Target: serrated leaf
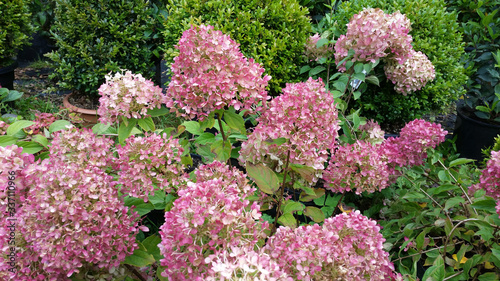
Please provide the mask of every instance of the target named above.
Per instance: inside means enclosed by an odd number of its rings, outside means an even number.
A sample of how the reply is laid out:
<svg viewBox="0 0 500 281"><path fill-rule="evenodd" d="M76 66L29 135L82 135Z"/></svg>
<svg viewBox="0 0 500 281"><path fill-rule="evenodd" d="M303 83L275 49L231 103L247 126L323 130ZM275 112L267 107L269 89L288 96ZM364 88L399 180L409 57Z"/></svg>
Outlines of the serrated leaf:
<svg viewBox="0 0 500 281"><path fill-rule="evenodd" d="M473 162L475 160L463 158L460 158L452 161L451 161L449 166L450 168L458 165L461 165Z"/></svg>
<svg viewBox="0 0 500 281"><path fill-rule="evenodd" d="M145 248L147 252L147 253L152 254L156 261L158 261L163 258L163 257L160 252L158 245L161 241L161 237L156 234L153 234L142 241L142 243Z"/></svg>
<svg viewBox="0 0 500 281"><path fill-rule="evenodd" d="M495 272L488 272L479 276L478 279L480 281L498 281L500 278L499 274L498 276Z"/></svg>
<svg viewBox="0 0 500 281"><path fill-rule="evenodd" d="M32 137L32 141L33 141L41 145L46 148L48 147L49 142L47 138L41 135L36 135Z"/></svg>
<svg viewBox="0 0 500 281"><path fill-rule="evenodd" d="M290 200L288 200L283 207L283 213L292 213L292 214L299 211L303 211L305 207L302 203Z"/></svg>
<svg viewBox="0 0 500 281"><path fill-rule="evenodd" d="M225 143L222 139L216 141L211 145L210 150L212 152L216 155L216 159L220 161L221 162L225 162L230 158L231 154L231 144L229 141L225 141Z"/></svg>
<svg viewBox="0 0 500 281"><path fill-rule="evenodd" d="M325 219L325 215L322 210L316 207L312 206L307 206L305 209L304 214L312 219L314 222L319 223L324 221Z"/></svg>
<svg viewBox="0 0 500 281"><path fill-rule="evenodd" d="M444 210L447 210L461 203L465 202L465 199L461 197L454 197L449 199L448 199L445 204Z"/></svg>
<svg viewBox="0 0 500 281"><path fill-rule="evenodd" d="M155 126L153 121L151 117L145 117L147 118L138 119L138 125L145 131L153 131L155 130Z"/></svg>
<svg viewBox="0 0 500 281"><path fill-rule="evenodd" d="M194 142L202 145L214 143L215 141L215 135L211 133L206 132L204 133L203 133L196 138Z"/></svg>
<svg viewBox="0 0 500 281"><path fill-rule="evenodd" d="M149 109L146 113L152 117L156 117L165 115L169 113L171 111L165 107L163 107L159 108Z"/></svg>
<svg viewBox="0 0 500 281"><path fill-rule="evenodd" d="M223 116L226 123L229 127L238 131L242 134L246 135L245 121L244 121L243 117L238 114L232 108L225 111Z"/></svg>
<svg viewBox="0 0 500 281"><path fill-rule="evenodd" d="M311 183L314 179L316 171L314 168L307 166L299 164L290 164L289 166L293 171L298 173L302 178Z"/></svg>
<svg viewBox="0 0 500 281"><path fill-rule="evenodd" d="M23 148L22 153L34 154L40 151L44 148L43 146L35 142L29 141L31 142L22 141L20 141L16 143L16 145Z"/></svg>
<svg viewBox="0 0 500 281"><path fill-rule="evenodd" d="M187 129L185 130L194 135L201 135L203 132L201 130L200 124L198 122L194 121L186 121L181 124Z"/></svg>
<svg viewBox="0 0 500 281"><path fill-rule="evenodd" d="M125 123L120 123L118 131L118 139L120 144L124 144L125 139L132 135L133 132L132 132L135 127L137 120L135 119L130 119L129 118L127 126Z"/></svg>
<svg viewBox="0 0 500 281"><path fill-rule="evenodd" d="M480 200L475 202L471 205L474 209L479 210L485 210L491 213L494 213L496 209L496 202L494 199L488 198L489 199Z"/></svg>
<svg viewBox="0 0 500 281"><path fill-rule="evenodd" d="M139 248L134 251L132 255L126 257L124 261L123 260L123 264L126 264L138 267L144 267L152 264L156 261L153 255L148 253L146 249L143 244L137 241Z"/></svg>
<svg viewBox="0 0 500 281"><path fill-rule="evenodd" d="M0 146L4 147L15 144L17 140L17 138L13 136L1 135L0 138Z"/></svg>
<svg viewBox="0 0 500 281"><path fill-rule="evenodd" d="M34 124L34 122L25 120L19 120L9 125L9 126L6 131L6 135L8 136L12 136L14 135L21 130L30 126Z"/></svg>
<svg viewBox="0 0 500 281"><path fill-rule="evenodd" d="M249 177L253 179L261 191L267 194L273 194L279 190L279 180L276 174L273 170L261 163L255 165L247 161L246 165L246 169Z"/></svg>
<svg viewBox="0 0 500 281"><path fill-rule="evenodd" d="M309 76L313 76L318 74L327 69L323 66L316 66L316 67L310 70L309 72Z"/></svg>
<svg viewBox="0 0 500 281"><path fill-rule="evenodd" d="M52 133L62 130L68 129L67 128L68 126L72 126L72 125L69 121L65 120L58 120L54 122L49 126L49 132Z"/></svg>
<svg viewBox="0 0 500 281"><path fill-rule="evenodd" d="M110 127L110 125L106 125L101 123L96 123L92 128L93 133L97 135L99 135L105 133Z"/></svg>
<svg viewBox="0 0 500 281"><path fill-rule="evenodd" d="M427 281L441 281L444 279L445 275L445 267L443 258L439 255L434 262L434 265L430 267L426 270L422 280Z"/></svg>
<svg viewBox="0 0 500 281"><path fill-rule="evenodd" d="M286 213L284 214L278 218L278 222L283 225L286 226L293 228L296 228L297 226L297 222L294 216L290 213Z"/></svg>

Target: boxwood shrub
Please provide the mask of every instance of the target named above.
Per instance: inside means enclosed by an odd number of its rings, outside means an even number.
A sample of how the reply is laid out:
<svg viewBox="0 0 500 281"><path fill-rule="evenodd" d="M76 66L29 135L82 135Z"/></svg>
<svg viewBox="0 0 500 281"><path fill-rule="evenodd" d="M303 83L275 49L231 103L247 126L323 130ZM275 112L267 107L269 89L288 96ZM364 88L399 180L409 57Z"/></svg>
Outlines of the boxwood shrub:
<svg viewBox="0 0 500 281"><path fill-rule="evenodd" d="M177 53L174 47L180 38L183 31L187 29L193 24L202 24L211 25L226 34L230 35L232 39L239 43L241 51L247 57L254 58L257 62L261 63L266 70L266 74L272 76L269 86L271 95L277 95L286 83L299 81L299 69L305 44L311 29L310 21L307 8L300 6L296 0L264 0L260 1L250 0L235 0L231 1L217 0L208 1L204 0L169 0L167 6L169 14L164 23L164 49L166 62L172 63Z"/></svg>
<svg viewBox="0 0 500 281"><path fill-rule="evenodd" d="M445 0L349 0L341 3L333 15L338 29L345 35L346 25L351 17L367 7L383 9L386 13L392 13L398 10L407 16L411 22L411 34L413 38L413 46L415 50L425 53L435 66L436 78L419 91L404 96L395 92L393 83L384 78L380 80L380 87L372 86L362 96L358 101L363 110L366 117L374 118L380 122L391 123L405 122L432 111L439 112L449 108L451 104L464 94L464 85L467 80L460 58L464 52L464 45L457 21L457 15L452 12L446 12Z"/></svg>
<svg viewBox="0 0 500 281"><path fill-rule="evenodd" d="M14 61L12 60L16 55L18 50L23 46L28 44L31 38L34 28L31 22L31 15L26 1L22 0L12 0L8 1L0 1L0 67L5 67Z"/></svg>
<svg viewBox="0 0 500 281"><path fill-rule="evenodd" d="M51 31L58 49L47 56L55 63L55 71L50 78L57 79L59 86L79 93L96 97L98 88L105 80L106 73L127 69L140 74L151 79L154 75L154 64L152 60L152 43L154 21L152 5L146 0L131 0L125 1L103 0L56 0L56 7L54 13L54 21Z"/></svg>

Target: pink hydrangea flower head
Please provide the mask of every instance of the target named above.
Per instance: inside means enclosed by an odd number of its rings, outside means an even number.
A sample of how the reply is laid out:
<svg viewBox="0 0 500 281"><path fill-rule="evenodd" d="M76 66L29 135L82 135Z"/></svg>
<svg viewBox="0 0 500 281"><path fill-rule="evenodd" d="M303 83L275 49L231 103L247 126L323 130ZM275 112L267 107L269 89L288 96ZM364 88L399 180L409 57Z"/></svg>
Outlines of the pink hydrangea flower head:
<svg viewBox="0 0 500 281"><path fill-rule="evenodd" d="M354 190L356 194L360 194L364 191L370 193L384 189L394 182L394 170L389 167L387 160L380 145L361 140L357 140L354 144L347 144L343 146L338 146L331 158L328 166L323 175L325 182L325 187L334 192L342 192Z"/></svg>
<svg viewBox="0 0 500 281"><path fill-rule="evenodd" d="M389 254L383 250L383 244L385 240L379 232L380 228L376 222L362 215L357 210L349 214L345 213L326 219L322 226L316 225L301 226L294 229L287 227L280 227L274 236L270 237L264 249L285 273L297 280L366 280L368 276L370 280L391 280L398 277L394 272L394 267L389 258Z"/></svg>
<svg viewBox="0 0 500 281"><path fill-rule="evenodd" d="M244 163L248 161L252 163L264 163L278 172L282 170L286 162L288 150L290 152L290 163L304 165L314 168L318 173L310 184L314 183L321 174L328 156L328 150L335 146L339 128L338 113L332 96L327 92L321 79L314 80L310 77L307 82L288 84L283 90L283 94L275 98L269 103L269 107L258 119L259 123L247 141L242 144L239 160ZM272 140L285 138L285 143L277 143Z"/></svg>
<svg viewBox="0 0 500 281"><path fill-rule="evenodd" d="M320 47L317 47L317 42L321 39L320 35L316 33L312 36L309 37L305 45L305 49L304 53L305 57L311 61L317 61L322 58L327 58L331 55L333 54L333 47L330 45L326 44Z"/></svg>
<svg viewBox="0 0 500 281"><path fill-rule="evenodd" d="M184 174L181 162L181 156L184 150L179 143L178 139L170 138L165 135L150 134L143 137L132 136L125 140L125 146L117 145L118 159L116 163L119 177L118 182L122 185L121 192L127 195L139 198L143 198L146 203L148 196L154 194L154 190L162 190L166 192L170 192L182 182Z"/></svg>
<svg viewBox="0 0 500 281"><path fill-rule="evenodd" d="M256 251L250 248L246 248L230 247L230 250L221 253L216 257L211 259L213 275L206 278L207 281L226 280L255 281L265 281L269 280L284 281L293 281L293 279L283 272L275 261L271 259L271 257L262 250Z"/></svg>
<svg viewBox="0 0 500 281"><path fill-rule="evenodd" d="M378 144L382 143L385 139L384 134L385 136L385 132L383 131L378 123L372 120L367 120L366 124L362 125L358 128L361 132L360 140L365 140L369 142L374 144Z"/></svg>
<svg viewBox="0 0 500 281"><path fill-rule="evenodd" d="M62 131L55 135L49 148L50 157L56 157L62 161L68 162L77 163L83 166L90 165L100 167L110 166L115 161L111 151L113 140L105 137L100 137L93 133L92 129L86 128L80 129L73 127Z"/></svg>
<svg viewBox="0 0 500 281"><path fill-rule="evenodd" d="M383 152L391 166L414 166L423 164L424 159L427 157L427 150L430 148L434 148L439 144L444 141L447 131L443 130L440 124L431 123L421 119L416 119L406 124L402 129L399 137L395 138L392 137L386 140L382 145Z"/></svg>
<svg viewBox="0 0 500 281"><path fill-rule="evenodd" d="M164 276L172 280L204 280L215 273L212 267L212 260L232 247L253 248L258 241L266 237L264 230L268 227L268 223L261 220L260 207L255 202L251 205L247 197L255 190L249 186L241 188L237 183L242 175L238 175L233 179L229 178L197 179L196 183L188 182L186 187L180 188L178 192L179 198L175 201L172 209L165 214L165 224L159 229L162 241L159 245L161 254L165 257L161 261L161 265L167 267ZM212 165L207 171L216 167ZM248 190L247 194L241 190ZM206 176L205 172L201 173Z"/></svg>
<svg viewBox="0 0 500 281"><path fill-rule="evenodd" d="M247 109L250 114L257 109L256 105L260 102L264 103L268 98L266 87L271 77L267 75L263 76L265 70L252 59L246 59L239 49L239 45L228 36L210 26L201 25L192 27L184 32L176 48L180 51L171 66L172 76L167 93L167 107L172 107L179 115L190 118L198 117L201 121L212 111L232 106L237 110Z"/></svg>
<svg viewBox="0 0 500 281"><path fill-rule="evenodd" d="M410 23L408 19L398 11L392 14L386 14L380 9L367 8L352 17L347 26L347 31L345 35L340 36L335 45L335 59L337 64L348 56L348 51L352 49L355 51L352 61L369 62L374 62L381 58L388 57L393 57L398 61L402 63L408 58L410 54L412 38L409 34L410 28ZM345 72L345 62L338 68Z"/></svg>
<svg viewBox="0 0 500 281"><path fill-rule="evenodd" d="M478 190L482 189L486 191L486 195L492 197L500 202L500 151L492 151L490 159L487 161L486 168L482 172L480 178L480 182L474 185L469 188L469 192L472 194ZM497 206L497 212L498 210L498 204Z"/></svg>
<svg viewBox="0 0 500 281"><path fill-rule="evenodd" d="M435 70L433 65L426 55L421 52L411 51L412 56L402 64L396 60L392 59L387 59L384 68L387 78L394 83L396 92L406 95L411 92L419 90L435 78Z"/></svg>
<svg viewBox="0 0 500 281"><path fill-rule="evenodd" d="M9 127L9 124L5 122L0 120L0 135L5 135L8 127Z"/></svg>
<svg viewBox="0 0 500 281"><path fill-rule="evenodd" d="M30 135L34 135L42 133L44 129L48 129L51 124L56 121L56 117L53 114L49 113L36 113L35 116L34 124L24 129L25 132Z"/></svg>
<svg viewBox="0 0 500 281"><path fill-rule="evenodd" d="M42 269L50 273L64 272L68 276L79 271L79 268L88 264L93 264L101 268L118 267L123 260L137 248L135 237L139 230L138 221L140 217L134 212L130 212L119 198L116 183L111 176L106 174L104 170L96 166L90 165L86 166L73 162L64 162L56 157L52 157L32 166L26 179L31 187L19 215L22 219L20 224L23 229L23 236L30 249L39 256Z"/></svg>
<svg viewBox="0 0 500 281"><path fill-rule="evenodd" d="M99 100L100 104L98 109L99 121L106 124L117 122L119 117L134 118L138 119L148 117L147 111L150 109L160 108L166 98L159 86L157 86L150 80L145 79L141 74L134 74L130 71L125 71L125 73L121 72L117 72L113 77L111 74L106 75L106 82L100 86L98 91L101 96Z"/></svg>

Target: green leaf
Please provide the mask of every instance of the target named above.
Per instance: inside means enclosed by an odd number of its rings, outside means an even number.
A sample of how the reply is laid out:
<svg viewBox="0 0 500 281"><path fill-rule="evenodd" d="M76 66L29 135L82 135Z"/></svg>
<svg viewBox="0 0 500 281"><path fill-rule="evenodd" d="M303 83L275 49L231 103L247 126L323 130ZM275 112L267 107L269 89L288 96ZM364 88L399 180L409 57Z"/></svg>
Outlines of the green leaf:
<svg viewBox="0 0 500 281"><path fill-rule="evenodd" d="M473 162L475 160L463 158L460 158L452 161L451 161L449 166L450 168L458 165L461 165Z"/></svg>
<svg viewBox="0 0 500 281"><path fill-rule="evenodd" d="M288 200L283 207L283 213L290 213L292 214L299 211L303 211L305 207L302 203L291 200Z"/></svg>
<svg viewBox="0 0 500 281"><path fill-rule="evenodd" d="M428 268L425 273L422 279L424 281L441 281L444 279L445 275L445 270L444 261L442 257L438 256L434 262L434 265Z"/></svg>
<svg viewBox="0 0 500 281"><path fill-rule="evenodd" d="M200 135L195 139L194 143L197 143L202 145L214 143L215 141L215 135L211 133L205 132Z"/></svg>
<svg viewBox="0 0 500 281"><path fill-rule="evenodd" d="M319 223L324 221L325 219L325 215L323 212L323 211L316 207L311 206L307 206L305 209L304 214L312 219L314 222Z"/></svg>
<svg viewBox="0 0 500 281"><path fill-rule="evenodd" d="M376 76L372 75L368 76L365 79L366 82L379 86L380 86L379 80Z"/></svg>
<svg viewBox="0 0 500 281"><path fill-rule="evenodd" d="M160 190L155 190L154 193L154 195L150 195L148 198L150 203L151 202L153 204L155 209L158 210L164 210L166 206L166 195L164 191Z"/></svg>
<svg viewBox="0 0 500 281"><path fill-rule="evenodd" d="M156 261L153 255L148 253L145 247L141 242L137 241L139 248L134 251L132 255L126 257L124 261L123 260L123 264L126 264L138 267L144 267L152 264L156 262Z"/></svg>
<svg viewBox="0 0 500 281"><path fill-rule="evenodd" d="M286 226L293 228L296 228L297 226L297 222L294 216L290 213L286 213L284 214L278 218L278 222L283 225Z"/></svg>
<svg viewBox="0 0 500 281"><path fill-rule="evenodd" d="M125 122L121 123L120 123L118 131L118 139L120 144L124 144L125 139L132 135L132 130L134 129L137 122L137 119L129 119L127 125L125 125Z"/></svg>
<svg viewBox="0 0 500 281"><path fill-rule="evenodd" d="M23 93L14 90L10 90L10 91L4 99L2 99L2 102L7 102L14 101L20 99L23 95Z"/></svg>
<svg viewBox="0 0 500 281"><path fill-rule="evenodd" d="M12 136L14 135L21 130L34 124L34 122L25 120L19 120L9 125L9 126L6 131L6 135L8 136Z"/></svg>
<svg viewBox="0 0 500 281"><path fill-rule="evenodd" d="M322 38L318 40L316 44L316 47L319 48L329 43L329 40L326 38Z"/></svg>
<svg viewBox="0 0 500 281"><path fill-rule="evenodd" d="M149 109L146 113L152 117L156 117L165 115L169 113L171 111L165 107L163 107L159 108Z"/></svg>
<svg viewBox="0 0 500 281"><path fill-rule="evenodd" d="M15 144L17 140L17 138L12 136L2 135L0 137L0 146L4 147Z"/></svg>
<svg viewBox="0 0 500 281"><path fill-rule="evenodd" d="M216 157L216 159L222 162L225 162L230 158L231 154L231 144L229 141L225 141L225 143L222 139L216 141L211 145L210 150L211 152L215 153Z"/></svg>
<svg viewBox="0 0 500 281"><path fill-rule="evenodd" d="M48 146L49 142L47 138L41 135L35 135L34 137L33 135L32 141L33 141L40 144L41 145L46 148L48 148Z"/></svg>
<svg viewBox="0 0 500 281"><path fill-rule="evenodd" d="M323 66L316 66L316 67L311 70L310 69L309 76L313 76L318 74L325 70L326 68Z"/></svg>
<svg viewBox="0 0 500 281"><path fill-rule="evenodd" d="M452 198L451 198L446 201L444 209L445 211L461 203L465 202L465 199L461 197L454 197Z"/></svg>
<svg viewBox="0 0 500 281"><path fill-rule="evenodd" d="M142 241L143 246L145 247L146 251L154 257L156 261L158 261L164 257L160 254L160 250L158 246L158 245L161 241L161 237L156 234L153 234Z"/></svg>
<svg viewBox="0 0 500 281"><path fill-rule="evenodd" d="M498 275L494 272L488 272L479 276L478 279L480 281L496 281L500 280L500 276Z"/></svg>
<svg viewBox="0 0 500 281"><path fill-rule="evenodd" d="M245 135L246 135L245 121L244 121L243 117L236 113L232 107L224 112L224 119L226 123L229 127L238 131Z"/></svg>
<svg viewBox="0 0 500 281"><path fill-rule="evenodd" d="M279 180L275 172L268 167L261 163L255 165L247 161L246 165L246 169L249 177L253 179L261 191L267 194L273 194L279 190Z"/></svg>
<svg viewBox="0 0 500 281"><path fill-rule="evenodd" d="M142 216L146 214L155 209L154 205L150 202L144 202L144 200L140 198L137 198L128 196L124 198L124 202L125 206L129 207L131 206L135 206L134 211L138 213L141 217Z"/></svg>
<svg viewBox="0 0 500 281"><path fill-rule="evenodd" d="M201 129L200 125L198 122L194 121L186 121L181 124L184 126L185 126L186 130L190 133L194 135L200 135L204 132Z"/></svg>
<svg viewBox="0 0 500 281"><path fill-rule="evenodd" d="M16 143L18 146L23 148L22 154L23 153L34 154L40 151L44 148L43 146L35 142L29 141L30 142L24 141L20 141Z"/></svg>
<svg viewBox="0 0 500 281"><path fill-rule="evenodd" d="M299 75L300 74L302 74L310 70L312 68L308 65L304 65L306 66L301 67Z"/></svg>
<svg viewBox="0 0 500 281"><path fill-rule="evenodd" d="M99 135L105 133L110 127L110 125L106 125L101 123L96 123L92 128L93 133L97 135Z"/></svg>
<svg viewBox="0 0 500 281"><path fill-rule="evenodd" d="M272 140L265 140L266 143L271 144L275 144L279 146L280 145L286 142L287 140L286 138L282 137L280 138L279 138Z"/></svg>
<svg viewBox="0 0 500 281"><path fill-rule="evenodd" d="M479 210L485 210L491 213L495 213L496 209L496 202L494 199L490 198L482 200L480 200L475 202L471 205L474 209Z"/></svg>
<svg viewBox="0 0 500 281"><path fill-rule="evenodd" d="M304 189L303 188L304 192L300 194L300 201L305 202L309 202L312 200L314 200L322 197L325 193L325 189L321 188L312 189L314 195ZM323 203L323 202L324 201L320 202Z"/></svg>
<svg viewBox="0 0 500 281"><path fill-rule="evenodd" d="M292 170L296 172L304 179L309 182L312 182L315 176L316 171L314 168L307 166L299 164L290 164L289 166Z"/></svg>
<svg viewBox="0 0 500 281"><path fill-rule="evenodd" d="M155 130L155 126L153 121L151 117L145 117L147 118L138 119L138 125L145 131L153 131Z"/></svg>
<svg viewBox="0 0 500 281"><path fill-rule="evenodd" d="M54 122L49 126L49 132L52 133L53 133L58 131L67 129L67 126L72 126L72 125L69 121L65 120L58 120Z"/></svg>

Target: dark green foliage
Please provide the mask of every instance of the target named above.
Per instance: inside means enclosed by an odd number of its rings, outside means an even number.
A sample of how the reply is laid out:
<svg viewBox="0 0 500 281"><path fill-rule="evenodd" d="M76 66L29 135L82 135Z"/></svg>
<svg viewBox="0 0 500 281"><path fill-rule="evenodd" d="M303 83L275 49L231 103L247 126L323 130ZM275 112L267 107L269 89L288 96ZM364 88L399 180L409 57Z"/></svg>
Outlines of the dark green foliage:
<svg viewBox="0 0 500 281"><path fill-rule="evenodd" d="M363 109L363 115L370 118L374 118L380 122L390 123L405 122L421 116L432 111L442 111L464 94L464 85L467 79L460 59L465 50L455 13L446 12L444 0L385 0L381 1L375 0L354 0L344 2L339 5L338 9L333 15L333 20L337 20L336 27L345 35L346 25L351 17L366 7L380 8L387 13L392 13L398 10L409 18L412 24L410 33L413 38L413 46L415 50L425 53L432 62L435 68L436 74L435 80L427 84L423 89L405 96L399 94L394 91L392 82L386 80L382 67L379 68L380 87L370 87L357 102Z"/></svg>
<svg viewBox="0 0 500 281"><path fill-rule="evenodd" d="M296 0L286 0L282 1L270 0L263 1L247 0L224 1L220 0L209 1L203 0L170 0L168 4L169 16L164 22L165 28L164 34L165 40L164 50L167 62L172 62L177 53L174 48L181 36L183 31L189 28L192 23L210 25L230 36L234 40L240 44L240 49L246 57L253 58L266 69L266 74L272 76L270 83L270 93L276 96L286 83L299 81L299 70L305 43L311 29L310 23L307 16L308 10L300 6Z"/></svg>
<svg viewBox="0 0 500 281"><path fill-rule="evenodd" d="M57 0L52 31L58 50L47 56L54 61L55 70L51 77L57 79L60 87L78 91L79 93L97 96L98 87L105 81L105 75L111 72L116 72L122 69L128 69L135 73L139 73L148 78L153 77L154 73L152 58L152 43L154 21L153 16L153 10L149 2L145 0L114 1L110 0Z"/></svg>
<svg viewBox="0 0 500 281"><path fill-rule="evenodd" d="M12 58L16 55L18 50L24 45L28 44L32 33L34 29L31 23L31 16L26 1L22 0L10 0L6 1L0 1L0 67L4 67L12 63Z"/></svg>

